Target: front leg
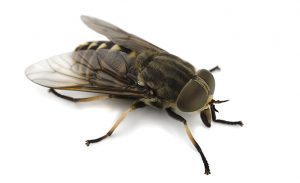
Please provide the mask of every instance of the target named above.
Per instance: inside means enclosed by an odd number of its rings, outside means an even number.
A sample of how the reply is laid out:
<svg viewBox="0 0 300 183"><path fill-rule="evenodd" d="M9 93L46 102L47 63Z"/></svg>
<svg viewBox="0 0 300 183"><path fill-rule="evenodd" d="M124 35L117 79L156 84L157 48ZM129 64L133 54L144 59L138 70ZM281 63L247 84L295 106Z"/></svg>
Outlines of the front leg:
<svg viewBox="0 0 300 183"><path fill-rule="evenodd" d="M216 117L216 112L218 112L218 110L216 109L214 104L211 104L210 109L211 107L211 111L212 119L214 122L230 125L238 125L243 126L243 125L242 121L233 121L235 122L229 121L218 119Z"/></svg>
<svg viewBox="0 0 300 183"><path fill-rule="evenodd" d="M209 165L203 152L199 145L194 138L187 124L187 121L182 117L174 112L171 108L167 108L166 111L169 115L170 116L175 119L183 123L187 134L190 140L193 144L197 150L200 154L201 157L204 164L205 170L205 174L209 175L210 174L210 170Z"/></svg>

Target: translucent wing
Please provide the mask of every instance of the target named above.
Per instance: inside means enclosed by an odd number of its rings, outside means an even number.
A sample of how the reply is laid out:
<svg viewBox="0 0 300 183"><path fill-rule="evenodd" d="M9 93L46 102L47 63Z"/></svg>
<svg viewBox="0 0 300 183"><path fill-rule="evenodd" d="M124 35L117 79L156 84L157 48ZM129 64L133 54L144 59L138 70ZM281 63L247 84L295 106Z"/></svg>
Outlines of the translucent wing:
<svg viewBox="0 0 300 183"><path fill-rule="evenodd" d="M124 96L139 97L137 98L146 97L148 93L147 89L137 85L137 74L134 66L134 62L127 54L118 51L100 50L96 51L92 50L86 50L82 51L77 51L52 57L46 60L41 61L28 67L25 72L26 76L32 81L40 85L51 88L60 89L94 92Z"/></svg>
<svg viewBox="0 0 300 183"><path fill-rule="evenodd" d="M140 52L144 50L151 50L159 52L165 52L164 50L140 38L132 34L128 33L121 29L109 23L99 19L93 17L85 16L81 16L82 21L90 28L99 33L105 36L110 40L115 43L135 51L139 53Z"/></svg>

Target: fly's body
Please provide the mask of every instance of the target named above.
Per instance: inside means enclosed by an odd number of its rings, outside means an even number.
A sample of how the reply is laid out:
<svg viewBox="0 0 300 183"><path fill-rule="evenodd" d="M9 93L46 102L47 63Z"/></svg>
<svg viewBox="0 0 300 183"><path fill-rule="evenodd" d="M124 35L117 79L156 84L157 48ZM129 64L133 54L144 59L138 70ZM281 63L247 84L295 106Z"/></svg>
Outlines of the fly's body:
<svg viewBox="0 0 300 183"><path fill-rule="evenodd" d="M225 102L212 99L215 88L215 82L212 72L218 69L218 66L210 70L203 69L196 71L193 65L170 53L150 43L107 22L92 17L82 16L83 22L89 27L95 31L107 37L110 41L99 41L87 42L78 46L73 52L55 56L32 65L24 71L29 79L38 84L49 88L52 93L61 98L75 102L84 102L107 98L133 99L134 101L128 110L118 119L107 133L99 138L86 141L86 145L98 142L111 135L128 113L136 109L147 106L151 106L163 109L173 118L183 123L187 134L192 143L200 154L204 164L205 170L205 174L210 174L210 169L207 161L200 147L192 135L186 120L174 112L177 110L184 112L191 112L198 111L202 120L207 127L210 127L212 121L232 125L242 125L242 121L231 122L223 120L217 119L215 113L218 112L214 104ZM55 90L70 90L99 93L99 96L84 98L75 98L63 95Z"/></svg>
<svg viewBox="0 0 300 183"><path fill-rule="evenodd" d="M134 76L132 81L136 87L142 88L146 91L145 95L141 98L146 104L156 107L161 108L176 107L175 103L178 96L181 90L185 85L195 74L195 70L194 66L174 55L167 53L160 53L153 51L143 51L138 54L136 52L119 45L112 42L106 41L94 41L92 42L87 42L78 46L74 51L93 50L101 50L118 51L123 53L130 57L131 59L127 66L130 68L130 74ZM89 71L86 68L85 71Z"/></svg>

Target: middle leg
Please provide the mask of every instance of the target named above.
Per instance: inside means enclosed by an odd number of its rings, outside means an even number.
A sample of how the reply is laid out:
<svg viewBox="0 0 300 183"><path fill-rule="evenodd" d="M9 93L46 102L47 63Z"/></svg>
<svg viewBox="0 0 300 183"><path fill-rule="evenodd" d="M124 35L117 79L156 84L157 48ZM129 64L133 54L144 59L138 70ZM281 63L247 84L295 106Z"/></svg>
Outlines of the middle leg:
<svg viewBox="0 0 300 183"><path fill-rule="evenodd" d="M104 135L98 138L89 140L86 141L86 145L88 146L92 143L96 143L101 141L107 137L111 136L114 131L125 117L132 111L136 109L141 108L146 106L145 103L144 103L140 101L137 101L133 103L128 110L123 113L120 117L114 124L110 130Z"/></svg>

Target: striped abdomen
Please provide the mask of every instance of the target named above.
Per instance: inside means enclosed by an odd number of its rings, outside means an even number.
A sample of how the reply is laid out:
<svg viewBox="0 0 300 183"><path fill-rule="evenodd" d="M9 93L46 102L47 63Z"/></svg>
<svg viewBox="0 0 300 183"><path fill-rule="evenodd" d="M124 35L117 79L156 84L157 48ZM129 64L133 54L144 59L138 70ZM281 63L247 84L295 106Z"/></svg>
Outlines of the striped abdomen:
<svg viewBox="0 0 300 183"><path fill-rule="evenodd" d="M94 50L107 49L113 51L119 51L123 52L127 54L131 57L133 58L136 57L136 52L124 47L114 43L110 41L89 41L91 42L86 42L82 44L77 47L76 47L75 51L86 50Z"/></svg>
<svg viewBox="0 0 300 183"><path fill-rule="evenodd" d="M74 61L75 63L73 69L78 72L93 84L97 87L101 86L105 86L112 90L115 88L121 89L120 88L135 90L136 86L140 89L143 88L137 85L137 72L135 68L135 52L122 46L117 45L110 41L93 41L84 43L78 46L73 54Z"/></svg>

